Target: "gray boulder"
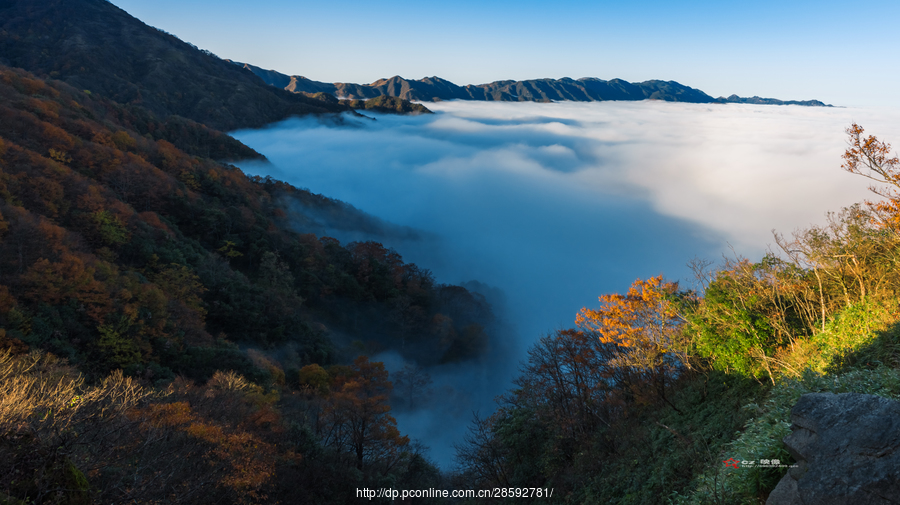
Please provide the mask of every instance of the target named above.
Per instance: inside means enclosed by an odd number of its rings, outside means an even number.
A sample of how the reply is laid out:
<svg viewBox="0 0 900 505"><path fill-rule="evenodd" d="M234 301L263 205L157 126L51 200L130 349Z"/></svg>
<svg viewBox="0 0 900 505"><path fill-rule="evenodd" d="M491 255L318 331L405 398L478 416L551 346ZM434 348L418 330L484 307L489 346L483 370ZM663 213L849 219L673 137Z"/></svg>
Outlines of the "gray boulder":
<svg viewBox="0 0 900 505"><path fill-rule="evenodd" d="M900 504L900 403L877 396L853 393L810 393L802 396L791 412L792 433L783 439L787 449L797 461L797 467L790 469L769 496L766 505L831 505Z"/></svg>

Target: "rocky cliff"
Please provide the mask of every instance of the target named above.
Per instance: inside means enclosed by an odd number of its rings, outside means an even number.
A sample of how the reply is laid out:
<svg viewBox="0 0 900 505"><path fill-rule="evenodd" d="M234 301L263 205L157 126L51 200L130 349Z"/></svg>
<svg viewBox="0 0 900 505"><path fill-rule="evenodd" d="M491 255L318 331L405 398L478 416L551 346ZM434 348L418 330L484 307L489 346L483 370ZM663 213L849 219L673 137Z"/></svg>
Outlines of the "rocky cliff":
<svg viewBox="0 0 900 505"><path fill-rule="evenodd" d="M900 504L900 402L877 396L853 393L813 393L803 395L791 411L792 433L784 438L784 443L797 462L797 466L791 469L769 496L766 505L823 505Z"/></svg>

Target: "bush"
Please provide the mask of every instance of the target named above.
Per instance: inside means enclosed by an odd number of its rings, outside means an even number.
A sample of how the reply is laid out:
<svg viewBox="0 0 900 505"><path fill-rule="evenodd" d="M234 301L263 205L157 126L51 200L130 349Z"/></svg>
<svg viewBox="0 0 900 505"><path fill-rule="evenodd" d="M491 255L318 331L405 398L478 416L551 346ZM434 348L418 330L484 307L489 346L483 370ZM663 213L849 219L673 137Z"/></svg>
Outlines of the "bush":
<svg viewBox="0 0 900 505"><path fill-rule="evenodd" d="M761 459L778 459L784 464L790 464L792 459L785 449L782 439L790 433L790 410L803 394L818 392L845 393L850 392L876 395L893 399L900 399L900 370L880 366L873 369L855 369L839 375L825 375L809 370L805 371L800 377L779 382L762 405L750 404L743 409L756 412L756 416L748 421L743 432L739 433L736 439L727 445L708 469L695 480L688 495L673 494L670 498L671 503L680 505L733 504L760 504L765 502L765 498L786 472L787 468L726 468L722 461L732 458L757 462Z"/></svg>

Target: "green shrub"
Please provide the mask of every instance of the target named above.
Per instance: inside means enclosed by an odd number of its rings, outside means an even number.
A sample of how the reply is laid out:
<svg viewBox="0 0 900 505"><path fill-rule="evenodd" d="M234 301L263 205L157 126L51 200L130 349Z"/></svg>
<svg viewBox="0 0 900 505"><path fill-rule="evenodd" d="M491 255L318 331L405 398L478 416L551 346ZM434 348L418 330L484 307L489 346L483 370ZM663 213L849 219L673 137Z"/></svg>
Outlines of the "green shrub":
<svg viewBox="0 0 900 505"><path fill-rule="evenodd" d="M805 368L821 373L831 370L842 370L848 363L848 358L869 346L878 339L878 333L884 331L885 323L890 320L890 313L883 305L866 300L849 306L836 314L827 322L823 331L816 332L812 337L797 342L778 356L784 361L786 375L798 376Z"/></svg>
<svg viewBox="0 0 900 505"><path fill-rule="evenodd" d="M799 378L782 380L772 390L763 404L749 404L743 408L758 413L746 423L744 431L737 434L737 438L727 445L714 462L692 483L690 495L672 494L670 503L682 505L730 504L760 504L765 502L765 498L786 472L787 468L763 468L757 467L727 468L723 462L729 458L758 462L762 459L779 459L783 465L793 463L781 440L790 433L790 410L803 394L817 392L843 393L848 392L871 394L894 399L900 398L900 370L880 366L873 369L855 369L839 375L823 375L808 369Z"/></svg>

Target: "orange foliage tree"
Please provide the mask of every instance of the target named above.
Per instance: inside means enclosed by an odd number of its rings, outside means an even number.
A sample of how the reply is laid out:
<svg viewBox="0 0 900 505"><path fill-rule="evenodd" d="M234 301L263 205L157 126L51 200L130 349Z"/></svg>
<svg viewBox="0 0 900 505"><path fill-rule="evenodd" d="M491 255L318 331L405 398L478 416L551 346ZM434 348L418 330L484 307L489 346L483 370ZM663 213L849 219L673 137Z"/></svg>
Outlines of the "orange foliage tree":
<svg viewBox="0 0 900 505"><path fill-rule="evenodd" d="M678 293L678 284L674 282L664 282L661 275L646 280L636 279L626 295L612 294L599 296L600 309L583 308L576 318L576 324L584 330L596 334L601 342L618 345L618 352L609 361L610 365L630 369L643 375L654 387L658 396L668 402L665 393L666 382L682 367L688 366L687 352L681 337L681 319L678 315L674 299Z"/></svg>
<svg viewBox="0 0 900 505"><path fill-rule="evenodd" d="M28 269L22 279L26 287L25 292L27 296L51 305L64 303L70 299L75 299L84 306L87 313L92 319L100 322L109 310L110 301L102 283L95 279L94 269L90 267L78 256L71 254L63 254L60 261L54 262L41 258Z"/></svg>
<svg viewBox="0 0 900 505"><path fill-rule="evenodd" d="M895 155L891 158L891 144L879 141L873 134L864 138L864 128L855 123L845 130L849 137L848 142L849 146L842 157L845 161L842 165L843 170L866 177L880 184L888 184L888 188L873 184L869 188L872 192L887 199L879 202L866 202L874 213L878 221L885 227L895 232L900 232L900 159Z"/></svg>
<svg viewBox="0 0 900 505"><path fill-rule="evenodd" d="M349 452L355 456L357 468L362 469L365 463L377 463L390 467L398 461L402 451L409 443L409 438L401 435L396 426L396 420L389 414L390 408L388 401L392 388L388 372L380 362L370 362L367 357L361 356L355 360L347 376L340 376L335 379L334 391L329 398L326 410L326 431L324 439L325 445L335 447L341 452Z"/></svg>
<svg viewBox="0 0 900 505"><path fill-rule="evenodd" d="M190 461L194 466L193 472L186 468L179 468L181 474L170 477L174 481L179 478L194 481L193 486L186 483L180 483L180 492L186 493L188 487L198 491L205 487L207 493L211 493L213 488L219 488L223 496L240 497L251 502L257 502L266 498L261 489L274 474L275 447L247 431L230 427L213 419L205 418L185 400L171 403L154 403L145 408L132 411L130 415L141 422L140 429L143 436L137 441L152 440L163 440L171 443L159 449L167 449ZM158 470L156 475L150 474L147 478L157 477L164 472ZM199 461L196 455L202 455L203 462Z"/></svg>

